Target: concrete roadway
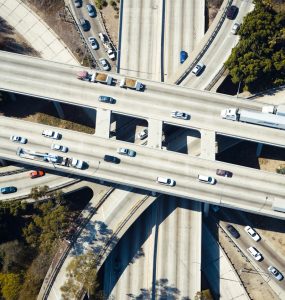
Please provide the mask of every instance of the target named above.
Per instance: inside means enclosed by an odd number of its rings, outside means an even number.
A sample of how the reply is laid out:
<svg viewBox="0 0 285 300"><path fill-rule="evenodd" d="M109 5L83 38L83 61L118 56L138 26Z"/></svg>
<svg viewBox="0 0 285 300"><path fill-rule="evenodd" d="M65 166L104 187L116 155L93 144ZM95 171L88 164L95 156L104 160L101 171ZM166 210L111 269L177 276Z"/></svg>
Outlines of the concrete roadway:
<svg viewBox="0 0 285 300"><path fill-rule="evenodd" d="M220 111L225 108L234 107L261 110L262 103L254 103L228 96L199 91L181 87L153 82L144 80L147 89L143 92L138 92L127 89L95 83L84 82L76 78L76 72L83 68L60 64L35 58L3 52L0 52L0 61L1 65L0 74L1 78L0 89L42 97L48 99L57 99L64 102L91 108L100 108L111 109L116 112L142 118L156 120L184 127L211 130L221 134L284 147L285 141L285 131L238 122L220 119ZM174 119L170 115L173 110L185 111L191 114L191 119L187 121ZM104 104L97 101L98 95L108 95L114 97L117 101L115 105Z"/></svg>
<svg viewBox="0 0 285 300"><path fill-rule="evenodd" d="M82 7L77 9L74 5L74 0L70 1L70 7L73 14L79 25L79 22L79 18L83 18L89 22L90 24L90 30L86 32L84 32L80 26L80 29L91 52L95 57L97 61L100 68L101 69L103 69L100 63L99 62L99 58L105 58L109 63L111 67L111 71L116 72L116 64L114 61L110 60L104 47L98 35L99 32L105 33L103 26L101 24L98 19L99 18L97 8L96 11L96 17L90 17L87 10L86 5L90 2L83 0L82 3ZM94 36L97 41L99 45L99 49L97 50L93 50L87 38L92 36L93 38Z"/></svg>
<svg viewBox="0 0 285 300"><path fill-rule="evenodd" d="M164 76L170 75L178 70L180 63L179 55L181 50L185 50L188 54L204 35L204 10L205 2L200 0L179 0L177 1L167 0L163 6L164 1L152 0L135 1L129 0L125 0L123 3L121 27L120 29L121 33L120 66L120 74L160 81L164 81ZM187 34L184 33L187 29Z"/></svg>
<svg viewBox="0 0 285 300"><path fill-rule="evenodd" d="M166 2L165 13L164 32L165 30L163 56L164 65L162 71L166 81L169 75L170 76L177 72L181 66L180 61L180 51L183 50L189 55L201 40L205 32L205 0L167 0Z"/></svg>
<svg viewBox="0 0 285 300"><path fill-rule="evenodd" d="M91 135L61 129L60 131L63 135L63 139L60 143L69 147L70 151L67 156L83 159L89 166L86 170L80 170L27 159L23 159L16 155L16 149L20 146L8 140L10 135L15 134L27 137L29 141L25 148L45 152L50 148L51 140L41 136L41 131L49 126L1 117L0 122L0 137L1 143L0 156L4 159L20 162L50 169L55 169L64 172L94 178L99 178L104 180L142 188L181 197L245 210L277 217L284 218L284 214L272 211L271 207L274 197L285 198L284 181L284 176L244 167L229 164L216 161L212 161L177 153L154 149L118 141L101 139ZM120 156L122 162L117 165L102 161L104 154L117 155L116 148L125 146L138 152L135 158ZM209 185L198 182L197 177L200 174L216 177L215 173L217 168L233 171L233 178L218 177L216 185ZM157 176L171 177L176 181L176 187L170 187L157 184L156 180Z"/></svg>
<svg viewBox="0 0 285 300"><path fill-rule="evenodd" d="M232 3L239 8L238 16L234 20L230 20L226 18L222 26L217 35L212 43L209 48L203 56L201 60L206 66L203 72L200 76L196 76L191 73L182 81L181 85L199 89L204 90L210 83L214 78L218 72L222 69L224 63L230 55L232 50L237 44L239 40L239 36L231 34L231 28L235 22L242 23L244 17L254 8L252 0L237 0Z"/></svg>

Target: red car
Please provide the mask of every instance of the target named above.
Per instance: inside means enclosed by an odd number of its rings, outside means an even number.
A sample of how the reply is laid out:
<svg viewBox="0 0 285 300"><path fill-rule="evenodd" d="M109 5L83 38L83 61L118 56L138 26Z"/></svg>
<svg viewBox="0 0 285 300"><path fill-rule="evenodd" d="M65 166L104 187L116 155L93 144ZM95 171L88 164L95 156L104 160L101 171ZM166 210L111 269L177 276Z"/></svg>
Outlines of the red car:
<svg viewBox="0 0 285 300"><path fill-rule="evenodd" d="M30 176L32 179L44 176L45 174L45 172L41 170L37 171L32 171L30 174Z"/></svg>

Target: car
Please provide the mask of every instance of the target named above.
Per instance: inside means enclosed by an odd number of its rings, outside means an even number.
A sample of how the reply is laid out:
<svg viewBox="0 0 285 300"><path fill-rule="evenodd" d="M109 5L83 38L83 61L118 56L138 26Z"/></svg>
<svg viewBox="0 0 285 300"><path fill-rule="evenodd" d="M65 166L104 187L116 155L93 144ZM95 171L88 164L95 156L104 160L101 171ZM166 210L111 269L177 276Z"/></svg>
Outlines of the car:
<svg viewBox="0 0 285 300"><path fill-rule="evenodd" d="M110 70L110 66L107 60L103 58L100 58L99 61L103 68L103 70L108 71Z"/></svg>
<svg viewBox="0 0 285 300"><path fill-rule="evenodd" d="M180 50L180 63L183 64L188 57L188 56L187 52L182 50L181 52Z"/></svg>
<svg viewBox="0 0 285 300"><path fill-rule="evenodd" d="M82 0L74 0L74 4L76 8L80 8L82 5Z"/></svg>
<svg viewBox="0 0 285 300"><path fill-rule="evenodd" d="M236 35L240 27L240 24L238 23L234 23L233 28L232 26L231 33L234 35Z"/></svg>
<svg viewBox="0 0 285 300"><path fill-rule="evenodd" d="M107 39L105 35L106 34L104 34L100 32L99 34L98 34L100 39L103 43L107 41Z"/></svg>
<svg viewBox="0 0 285 300"><path fill-rule="evenodd" d="M193 68L192 73L197 76L201 74L201 73L205 67L204 63L200 62Z"/></svg>
<svg viewBox="0 0 285 300"><path fill-rule="evenodd" d="M13 193L17 191L17 188L14 186L10 186L6 187L0 188L0 193L5 194Z"/></svg>
<svg viewBox="0 0 285 300"><path fill-rule="evenodd" d="M42 134L45 138L46 137L53 139L57 139L56 140L60 139L61 136L60 135L58 132L46 129L47 130L43 130Z"/></svg>
<svg viewBox="0 0 285 300"><path fill-rule="evenodd" d="M238 239L240 236L239 232L230 224L229 223L226 227L226 228L229 232L234 238Z"/></svg>
<svg viewBox="0 0 285 300"><path fill-rule="evenodd" d="M11 141L23 144L26 144L27 142L27 138L22 137L20 136L12 135L11 137L10 135L10 139Z"/></svg>
<svg viewBox="0 0 285 300"><path fill-rule="evenodd" d="M96 50L99 49L99 45L97 41L94 37L88 37L88 40L91 45L92 49Z"/></svg>
<svg viewBox="0 0 285 300"><path fill-rule="evenodd" d="M226 13L227 18L231 20L235 19L236 16L238 12L238 7L237 7L233 5L229 7Z"/></svg>
<svg viewBox="0 0 285 300"><path fill-rule="evenodd" d="M42 170L37 170L39 171L34 171L30 172L30 178L32 179L44 176L45 174L46 173Z"/></svg>
<svg viewBox="0 0 285 300"><path fill-rule="evenodd" d="M124 155L128 156L133 157L136 155L136 152L130 149L124 148L118 148L117 151L118 154Z"/></svg>
<svg viewBox="0 0 285 300"><path fill-rule="evenodd" d="M112 60L115 60L116 56L115 57L115 53L112 49L108 49L107 53L109 58Z"/></svg>
<svg viewBox="0 0 285 300"><path fill-rule="evenodd" d="M268 269L269 272L279 281L280 281L284 278L282 274L274 267L273 266L269 266Z"/></svg>
<svg viewBox="0 0 285 300"><path fill-rule="evenodd" d="M260 261L263 259L263 258L260 252L254 247L251 247L247 248L247 251L253 256L255 260Z"/></svg>
<svg viewBox="0 0 285 300"><path fill-rule="evenodd" d="M60 151L65 153L68 152L68 147L62 145L54 144L54 142L51 146L52 151L53 150Z"/></svg>
<svg viewBox="0 0 285 300"><path fill-rule="evenodd" d="M252 238L253 240L258 241L261 239L261 238L254 229L250 226L245 226L244 229Z"/></svg>
<svg viewBox="0 0 285 300"><path fill-rule="evenodd" d="M86 6L88 13L89 16L91 17L95 17L96 16L96 12L93 6L94 5L88 4Z"/></svg>
<svg viewBox="0 0 285 300"><path fill-rule="evenodd" d="M120 163L120 159L114 156L109 155L105 155L104 157L104 161L109 162L116 164L119 164Z"/></svg>
<svg viewBox="0 0 285 300"><path fill-rule="evenodd" d="M80 26L82 27L83 31L88 31L90 28L90 23L86 20L84 18L80 18L79 21Z"/></svg>
<svg viewBox="0 0 285 300"><path fill-rule="evenodd" d="M175 181L173 179L164 177L157 177L156 182L162 184L169 186L173 186L175 185Z"/></svg>
<svg viewBox="0 0 285 300"><path fill-rule="evenodd" d="M145 139L148 135L148 130L149 129L145 128L138 134L138 138L141 140Z"/></svg>
<svg viewBox="0 0 285 300"><path fill-rule="evenodd" d="M189 119L189 114L185 113L186 112L172 111L171 114L172 117L174 118L186 120Z"/></svg>
<svg viewBox="0 0 285 300"><path fill-rule="evenodd" d="M116 101L115 99L109 96L102 96L102 95L98 97L98 101L106 103L114 104Z"/></svg>
<svg viewBox="0 0 285 300"><path fill-rule="evenodd" d="M216 182L215 178L209 176L203 175L198 175L198 179L201 183L202 182L209 184L214 185Z"/></svg>
<svg viewBox="0 0 285 300"><path fill-rule="evenodd" d="M217 169L216 172L217 175L231 178L233 175L233 173L229 171L221 169Z"/></svg>

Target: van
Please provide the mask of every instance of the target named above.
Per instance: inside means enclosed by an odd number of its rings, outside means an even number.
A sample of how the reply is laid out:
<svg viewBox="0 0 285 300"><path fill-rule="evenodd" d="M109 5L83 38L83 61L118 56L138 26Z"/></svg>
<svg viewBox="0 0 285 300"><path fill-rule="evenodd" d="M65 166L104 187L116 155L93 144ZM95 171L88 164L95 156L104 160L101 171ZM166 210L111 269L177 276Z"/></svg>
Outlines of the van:
<svg viewBox="0 0 285 300"><path fill-rule="evenodd" d="M95 10L91 4L87 4L86 6L88 13L90 17L95 17Z"/></svg>
<svg viewBox="0 0 285 300"><path fill-rule="evenodd" d="M255 258L255 260L259 261L262 260L262 256L260 252L258 252L256 248L252 247L250 247L246 250Z"/></svg>
<svg viewBox="0 0 285 300"><path fill-rule="evenodd" d="M216 181L215 178L208 176L202 175L198 175L198 180L201 182L207 183L213 185L217 182Z"/></svg>
<svg viewBox="0 0 285 300"><path fill-rule="evenodd" d="M157 178L156 182L162 184L170 186L174 186L175 185L175 181L173 179L162 177L157 177Z"/></svg>

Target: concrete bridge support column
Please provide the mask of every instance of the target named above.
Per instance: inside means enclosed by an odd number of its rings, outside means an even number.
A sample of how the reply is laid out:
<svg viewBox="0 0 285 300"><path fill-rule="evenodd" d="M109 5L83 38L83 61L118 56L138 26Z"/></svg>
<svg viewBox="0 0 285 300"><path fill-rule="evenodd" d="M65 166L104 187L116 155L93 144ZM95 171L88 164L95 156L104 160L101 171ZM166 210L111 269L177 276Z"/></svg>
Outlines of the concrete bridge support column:
<svg viewBox="0 0 285 300"><path fill-rule="evenodd" d="M258 143L256 153L256 157L259 157L262 151L263 145L262 143Z"/></svg>
<svg viewBox="0 0 285 300"><path fill-rule="evenodd" d="M61 104L58 102L53 101L52 103L53 103L56 110L58 114L58 116L62 119L64 119L64 114Z"/></svg>
<svg viewBox="0 0 285 300"><path fill-rule="evenodd" d="M208 217L210 205L209 203L203 203L203 212L205 217Z"/></svg>
<svg viewBox="0 0 285 300"><path fill-rule="evenodd" d="M217 146L215 132L210 130L206 130L202 129L201 132L201 153L200 157L202 158L206 158L211 160L215 160L215 155L217 151Z"/></svg>
<svg viewBox="0 0 285 300"><path fill-rule="evenodd" d="M103 138L109 139L110 133L111 114L111 112L112 111L99 108L97 108L96 122L95 135L95 136Z"/></svg>
<svg viewBox="0 0 285 300"><path fill-rule="evenodd" d="M163 122L159 120L151 119L149 119L148 122L149 127L148 130L148 141L147 146L152 148L161 149L162 145L162 132Z"/></svg>

